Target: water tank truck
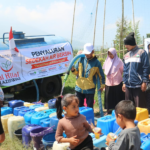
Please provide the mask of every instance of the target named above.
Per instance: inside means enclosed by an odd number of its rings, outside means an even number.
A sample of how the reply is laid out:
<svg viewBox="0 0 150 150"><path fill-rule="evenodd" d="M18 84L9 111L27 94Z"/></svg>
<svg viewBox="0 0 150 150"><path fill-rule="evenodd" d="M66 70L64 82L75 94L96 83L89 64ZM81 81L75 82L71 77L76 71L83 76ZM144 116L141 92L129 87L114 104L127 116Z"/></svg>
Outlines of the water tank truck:
<svg viewBox="0 0 150 150"><path fill-rule="evenodd" d="M8 92L14 93L35 85L37 89L37 95L40 92L43 97L50 98L54 96L55 95L60 94L62 86L62 84L61 75L67 71L67 64L69 64L71 60L69 60L66 65L66 70L65 68L63 73L62 71L61 74L56 73L55 75L53 70L53 74L46 77L37 78L33 80L27 81L27 82L11 86L3 87L2 88ZM21 32L13 31L13 35L15 42L16 46L19 50L23 49L34 48L51 45L63 43L68 43L70 44L70 48L69 51L70 51L72 56L71 56L73 59L73 52L71 44L68 41L61 37L53 35L54 34L48 35L39 35L25 36L25 33ZM5 50L9 50L9 43L8 32L5 32L0 40L0 51ZM1 66L1 61L0 64ZM2 71L1 69L0 72ZM36 96L38 97L38 95ZM38 98L36 99L38 100ZM61 64L60 65L61 67Z"/></svg>

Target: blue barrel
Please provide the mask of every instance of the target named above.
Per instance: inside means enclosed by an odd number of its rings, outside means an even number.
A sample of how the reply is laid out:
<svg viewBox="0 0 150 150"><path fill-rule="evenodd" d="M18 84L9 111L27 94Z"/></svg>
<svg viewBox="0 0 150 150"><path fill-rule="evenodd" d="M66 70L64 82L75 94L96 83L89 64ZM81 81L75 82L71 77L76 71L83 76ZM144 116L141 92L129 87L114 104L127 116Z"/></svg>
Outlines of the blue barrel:
<svg viewBox="0 0 150 150"><path fill-rule="evenodd" d="M28 109L21 110L19 111L18 116L24 116L26 113L31 111L31 109L27 108Z"/></svg>
<svg viewBox="0 0 150 150"><path fill-rule="evenodd" d="M31 110L27 112L24 116L25 122L26 124L30 124L31 122L31 118L34 114L39 113L35 111L31 109Z"/></svg>
<svg viewBox="0 0 150 150"><path fill-rule="evenodd" d="M21 110L28 109L28 107L24 106L20 106L22 107L18 107L14 108L13 113L15 116L18 116L19 111Z"/></svg>
<svg viewBox="0 0 150 150"><path fill-rule="evenodd" d="M106 135L111 132L113 132L113 126L116 119L115 117L111 116L106 116L99 118L97 121L97 127L101 128L104 135Z"/></svg>
<svg viewBox="0 0 150 150"><path fill-rule="evenodd" d="M42 142L45 148L50 147L52 147L54 142L55 142L55 134L57 133L54 132L50 133L49 133L44 136L43 135Z"/></svg>
<svg viewBox="0 0 150 150"><path fill-rule="evenodd" d="M24 101L20 100L11 100L13 101L9 101L8 106L14 109L16 107L24 106Z"/></svg>
<svg viewBox="0 0 150 150"><path fill-rule="evenodd" d="M93 122L91 123L95 124L94 121L94 112L92 108L86 107L80 107L79 109L79 113L85 116L87 121L90 123Z"/></svg>
<svg viewBox="0 0 150 150"><path fill-rule="evenodd" d="M50 119L52 118L45 118L47 119L42 119L40 122L40 126L45 127L50 127Z"/></svg>
<svg viewBox="0 0 150 150"><path fill-rule="evenodd" d="M148 134L142 137L141 140L141 149L144 150L150 150L150 133L148 133Z"/></svg>
<svg viewBox="0 0 150 150"><path fill-rule="evenodd" d="M50 109L42 111L41 111L33 115L31 119L31 124L35 124L39 125L41 120L44 119L49 118L49 115L57 111L55 110L57 109Z"/></svg>
<svg viewBox="0 0 150 150"><path fill-rule="evenodd" d="M40 107L44 107L43 106L42 104L35 104L37 105L32 105L28 108L33 109L35 109Z"/></svg>
<svg viewBox="0 0 150 150"><path fill-rule="evenodd" d="M8 107L1 107L1 116L8 115L8 114L12 114L13 112L12 108Z"/></svg>
<svg viewBox="0 0 150 150"><path fill-rule="evenodd" d="M56 99L50 99L48 102L49 109L54 108L55 108Z"/></svg>

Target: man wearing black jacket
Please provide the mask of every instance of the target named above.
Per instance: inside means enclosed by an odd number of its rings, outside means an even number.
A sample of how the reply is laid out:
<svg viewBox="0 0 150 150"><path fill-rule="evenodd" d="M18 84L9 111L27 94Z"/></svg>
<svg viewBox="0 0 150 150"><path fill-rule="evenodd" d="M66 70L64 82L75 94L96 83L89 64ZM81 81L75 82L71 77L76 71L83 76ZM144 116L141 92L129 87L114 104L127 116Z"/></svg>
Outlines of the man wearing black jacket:
<svg viewBox="0 0 150 150"><path fill-rule="evenodd" d="M131 100L134 102L135 102L136 107L138 107L141 105L143 108L144 104L142 104L144 99L144 98L140 96L143 94L141 93L146 91L147 84L149 80L149 59L146 51L142 49L139 48L136 44L133 31L124 39L125 48L126 47L129 52L128 53L124 55L124 65L123 84L124 82L122 89L125 93L125 100Z"/></svg>

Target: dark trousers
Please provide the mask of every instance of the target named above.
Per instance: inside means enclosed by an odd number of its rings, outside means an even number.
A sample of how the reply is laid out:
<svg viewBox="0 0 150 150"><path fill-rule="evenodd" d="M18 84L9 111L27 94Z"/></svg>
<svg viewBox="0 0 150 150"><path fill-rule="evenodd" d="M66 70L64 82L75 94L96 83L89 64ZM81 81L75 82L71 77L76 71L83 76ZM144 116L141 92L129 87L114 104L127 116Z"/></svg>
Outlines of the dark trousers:
<svg viewBox="0 0 150 150"><path fill-rule="evenodd" d="M141 107L146 108L146 92L142 92L141 88L127 88L126 86L125 99L126 100L130 100L134 102L136 107Z"/></svg>
<svg viewBox="0 0 150 150"><path fill-rule="evenodd" d="M150 115L150 91L147 91L146 94L147 98L146 96L147 104L147 108L149 112Z"/></svg>
<svg viewBox="0 0 150 150"><path fill-rule="evenodd" d="M84 100L86 97L87 107L89 107L93 108L94 98L94 94L83 94L79 92L76 91L75 95L78 97L79 101L79 107L85 106L84 105Z"/></svg>
<svg viewBox="0 0 150 150"><path fill-rule="evenodd" d="M88 136L81 144L76 147L74 147L76 148L72 150L93 150L93 143L92 138L89 134Z"/></svg>

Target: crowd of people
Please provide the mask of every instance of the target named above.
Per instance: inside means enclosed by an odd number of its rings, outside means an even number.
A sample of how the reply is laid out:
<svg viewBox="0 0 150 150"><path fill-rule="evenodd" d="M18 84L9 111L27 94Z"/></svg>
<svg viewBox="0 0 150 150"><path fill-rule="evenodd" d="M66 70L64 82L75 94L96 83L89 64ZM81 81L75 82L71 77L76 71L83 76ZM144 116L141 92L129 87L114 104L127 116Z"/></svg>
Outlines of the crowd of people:
<svg viewBox="0 0 150 150"><path fill-rule="evenodd" d="M96 86L96 79L99 75L101 86L99 90L102 92L105 88L105 107L107 111L105 115L109 114L111 109L115 109L116 120L118 124L122 129L121 133L118 136L116 142L109 134L106 139L107 145L109 150L140 150L141 143L140 138L140 132L137 126L135 126L134 122L136 115L136 107L148 107L148 110L150 110L150 92L146 92L149 81L150 73L150 63L149 65L150 55L144 50L139 48L136 44L133 31L124 40L124 44L128 52L124 56L122 61L117 55L115 48L110 48L108 51L108 55L102 67L101 64L94 54L94 48L92 44L88 43L84 45L84 49L82 53L86 56L79 59L75 66L71 70L73 74L77 76L75 91L76 91L75 95L71 94L66 94L63 98L58 96L56 105L57 107L57 115L59 119L58 127L56 133L56 140L59 142L69 142L72 150L93 150L93 143L91 138L88 133L93 131L94 126L88 124L84 116L79 113L79 107L83 107L85 97L87 101L87 106L93 108L94 97ZM67 138L62 137L64 131L66 132ZM66 112L62 118L62 114L63 110ZM104 80L106 75L106 81ZM105 148L100 149L104 150Z"/></svg>
<svg viewBox="0 0 150 150"><path fill-rule="evenodd" d="M147 89L147 84L149 83L150 75L150 55L144 50L139 48L136 44L133 31L124 40L124 44L128 51L124 56L122 61L117 55L115 48L110 48L106 59L102 67L100 62L94 54L94 48L92 44L88 43L84 45L84 49L82 53L87 57L81 57L76 64L71 70L73 74L77 77L75 89L75 94L67 94L63 97L61 96L57 97L56 103L57 113L57 117L60 119L58 125L55 138L59 142L68 142L72 145L69 147L73 150L93 150L93 142L91 136L89 136L89 132L93 132L94 126L89 124L84 116L79 113L79 107L82 107L84 104L84 100L86 97L87 106L93 108L94 98L97 80L98 75L100 79L100 89L101 93L105 88L104 106L107 110L105 115L109 114L111 109L115 109L116 120L119 126L123 129L117 138L117 142L108 135L106 140L107 144L109 150L140 150L140 133L139 128L135 126L134 122L136 115L136 107L147 107L150 113L150 93ZM0 144L4 141L5 137L1 122L0 123ZM0 104L2 107L2 102L4 98L4 95L0 87ZM67 139L63 137L63 131L67 135ZM61 115L65 111L64 117ZM100 134L104 131L100 131L99 134Z"/></svg>
<svg viewBox="0 0 150 150"><path fill-rule="evenodd" d="M75 66L71 68L72 73L77 76L76 85L75 89L76 93L75 95L79 98L79 107L83 106L85 97L87 101L87 106L93 108L94 97L96 86L96 80L97 74L100 78L101 86L99 90L102 92L105 88L105 103L104 105L107 110L106 116L110 111L108 111L114 109L117 104L122 100L129 100L133 101L136 107L147 107L150 112L150 92L146 92L147 86L150 76L150 52L149 54L144 50L139 48L136 44L133 31L124 39L124 44L128 52L124 56L122 61L117 55L115 48L111 48L108 50L108 54L102 68L101 64L94 54L94 48L92 44L88 43L84 45L84 49L82 53L86 56L79 59ZM150 45L148 45L149 50L150 49ZM106 75L106 80L104 79Z"/></svg>

